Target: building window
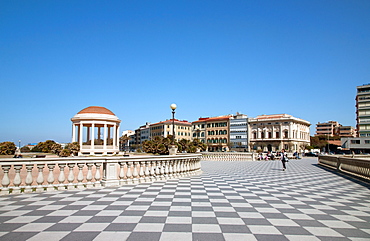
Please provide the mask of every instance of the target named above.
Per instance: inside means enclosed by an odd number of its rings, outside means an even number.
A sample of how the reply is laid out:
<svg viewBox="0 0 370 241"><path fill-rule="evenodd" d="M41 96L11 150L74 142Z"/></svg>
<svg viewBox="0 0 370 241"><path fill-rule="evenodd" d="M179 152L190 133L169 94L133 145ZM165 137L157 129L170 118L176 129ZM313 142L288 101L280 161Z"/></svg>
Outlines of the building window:
<svg viewBox="0 0 370 241"><path fill-rule="evenodd" d="M268 132L268 138L272 138L272 132Z"/></svg>
<svg viewBox="0 0 370 241"><path fill-rule="evenodd" d="M365 140L365 144L370 144L370 140Z"/></svg>
<svg viewBox="0 0 370 241"><path fill-rule="evenodd" d="M351 144L360 144L360 140L351 140Z"/></svg>
<svg viewBox="0 0 370 241"><path fill-rule="evenodd" d="M276 132L275 135L276 133L276 138L280 138L280 132Z"/></svg>

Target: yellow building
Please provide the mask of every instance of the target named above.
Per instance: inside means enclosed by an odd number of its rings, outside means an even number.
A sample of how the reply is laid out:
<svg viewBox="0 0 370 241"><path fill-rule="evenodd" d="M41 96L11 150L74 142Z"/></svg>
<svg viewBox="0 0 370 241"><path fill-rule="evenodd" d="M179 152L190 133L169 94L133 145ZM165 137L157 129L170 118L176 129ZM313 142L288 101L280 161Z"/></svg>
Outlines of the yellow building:
<svg viewBox="0 0 370 241"><path fill-rule="evenodd" d="M150 139L152 139L157 136L168 137L168 136L173 134L173 126L172 128L173 123L174 123L175 129L175 140L179 141L179 140L183 139L190 140L192 139L191 133L191 128L192 124L186 120L182 120L174 119L174 121L171 119L169 120L168 120L156 123L150 125Z"/></svg>
<svg viewBox="0 0 370 241"><path fill-rule="evenodd" d="M208 147L208 151L228 151L230 143L229 142L229 120L231 116L232 115L229 115L225 116L213 117L205 118L201 118L204 123L205 121L206 127L206 142Z"/></svg>

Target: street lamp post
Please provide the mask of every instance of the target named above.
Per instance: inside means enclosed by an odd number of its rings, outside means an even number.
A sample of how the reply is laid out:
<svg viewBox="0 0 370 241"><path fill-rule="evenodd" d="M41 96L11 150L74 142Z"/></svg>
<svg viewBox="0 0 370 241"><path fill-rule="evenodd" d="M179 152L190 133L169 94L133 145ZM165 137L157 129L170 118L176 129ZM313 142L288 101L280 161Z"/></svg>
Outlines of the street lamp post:
<svg viewBox="0 0 370 241"><path fill-rule="evenodd" d="M174 145L175 137L175 123L174 125L175 119L175 111L177 107L177 105L175 104L171 104L170 107L172 110L172 131L173 129L172 138L172 145Z"/></svg>
<svg viewBox="0 0 370 241"><path fill-rule="evenodd" d="M177 151L177 146L175 144L175 110L177 107L177 105L175 104L171 104L170 107L172 110L172 131L173 129L172 138L172 142L170 147L169 148L169 155L176 155Z"/></svg>

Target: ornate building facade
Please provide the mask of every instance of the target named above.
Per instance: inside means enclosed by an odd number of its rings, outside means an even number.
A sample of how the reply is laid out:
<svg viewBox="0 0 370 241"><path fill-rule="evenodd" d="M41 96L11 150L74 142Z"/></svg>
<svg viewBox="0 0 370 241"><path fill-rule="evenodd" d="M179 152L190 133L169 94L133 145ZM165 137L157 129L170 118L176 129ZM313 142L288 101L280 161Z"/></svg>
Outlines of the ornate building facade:
<svg viewBox="0 0 370 241"><path fill-rule="evenodd" d="M292 152L296 151L301 153L307 145L310 145L310 122L287 114L278 114L276 115L262 115L255 118L249 118L250 134L250 144L251 150L274 151L279 151L282 149Z"/></svg>

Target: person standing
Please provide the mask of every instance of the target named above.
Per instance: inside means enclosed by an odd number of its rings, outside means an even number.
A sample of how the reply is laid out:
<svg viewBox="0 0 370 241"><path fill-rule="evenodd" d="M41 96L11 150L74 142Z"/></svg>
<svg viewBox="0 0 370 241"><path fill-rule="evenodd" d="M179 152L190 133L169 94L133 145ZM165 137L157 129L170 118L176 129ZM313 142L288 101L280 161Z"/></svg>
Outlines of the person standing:
<svg viewBox="0 0 370 241"><path fill-rule="evenodd" d="M286 157L285 149L282 149L281 154L280 160L281 160L283 167L283 171L287 170L286 169L287 155Z"/></svg>

